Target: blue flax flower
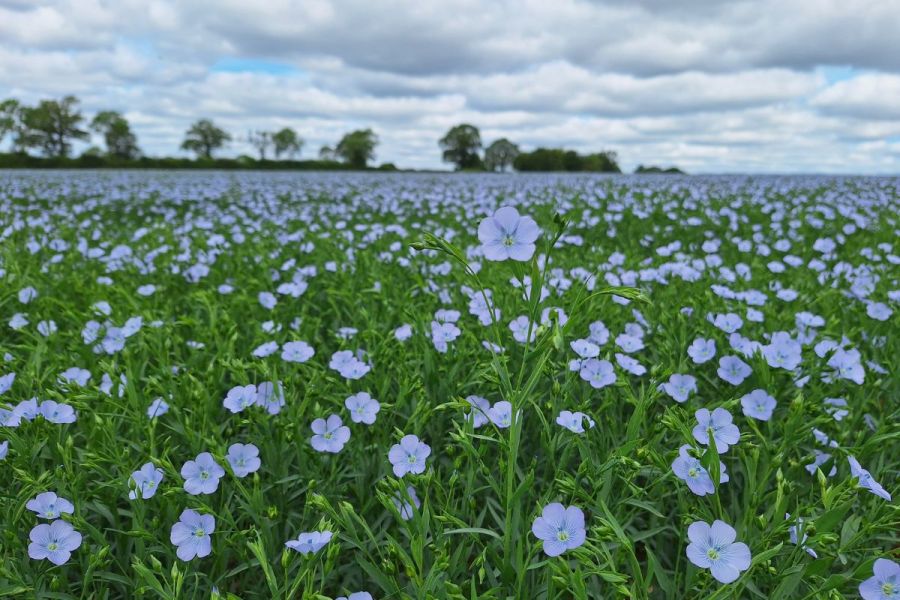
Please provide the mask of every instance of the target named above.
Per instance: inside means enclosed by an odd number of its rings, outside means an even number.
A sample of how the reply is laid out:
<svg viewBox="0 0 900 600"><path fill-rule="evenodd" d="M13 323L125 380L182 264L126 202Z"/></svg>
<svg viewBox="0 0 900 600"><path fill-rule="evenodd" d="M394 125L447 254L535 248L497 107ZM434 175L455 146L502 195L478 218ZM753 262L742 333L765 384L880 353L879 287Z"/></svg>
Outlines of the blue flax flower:
<svg viewBox="0 0 900 600"><path fill-rule="evenodd" d="M709 445L709 433L712 432L718 454L724 454L730 446L738 443L740 436L738 428L732 423L733 417L726 409L719 407L711 412L707 409L699 409L694 413L698 424L694 427L692 432L695 439L702 444Z"/></svg>
<svg viewBox="0 0 900 600"><path fill-rule="evenodd" d="M887 559L877 559L873 566L873 576L859 584L859 591L864 600L900 600L900 564Z"/></svg>
<svg viewBox="0 0 900 600"><path fill-rule="evenodd" d="M584 543L586 536L584 512L576 506L565 507L559 503L551 503L544 507L541 516L536 518L532 525L532 533L543 542L543 550L548 556L555 557L568 550L575 549Z"/></svg>
<svg viewBox="0 0 900 600"><path fill-rule="evenodd" d="M148 462L138 470L132 473L131 477L134 487L129 493L129 498L133 500L139 495L144 499L148 499L154 496L163 478L163 471L152 463Z"/></svg>
<svg viewBox="0 0 900 600"><path fill-rule="evenodd" d="M59 518L63 514L72 514L74 511L74 505L68 500L58 496L53 492L46 492L38 494L35 498L29 500L26 504L26 508L36 513L39 518L51 520Z"/></svg>
<svg viewBox="0 0 900 600"><path fill-rule="evenodd" d="M298 552L304 555L317 552L331 540L333 535L331 531L322 531L304 532L299 534L297 540L290 540L285 543L285 546Z"/></svg>
<svg viewBox="0 0 900 600"><path fill-rule="evenodd" d="M57 565L61 565L68 561L72 552L82 544L82 535L74 529L73 525L61 520L56 520L49 524L40 524L34 527L29 534L30 542L28 548L29 557L36 560L46 559Z"/></svg>
<svg viewBox="0 0 900 600"><path fill-rule="evenodd" d="M211 540L210 535L215 529L215 518L211 515L200 514L193 510L187 509L182 512L179 522L174 524L171 529L170 538L171 543L177 547L176 554L183 561L189 561L196 557L202 558L208 556L211 552Z"/></svg>
<svg viewBox="0 0 900 600"><path fill-rule="evenodd" d="M419 474L424 472L426 467L426 459L430 455L431 451L430 447L414 435L407 435L400 439L400 443L392 446L389 452L389 459L393 466L393 471L396 477L403 477L408 473Z"/></svg>
<svg viewBox="0 0 900 600"><path fill-rule="evenodd" d="M219 484L219 480L225 473L224 469L215 461L211 454L207 452L203 452L197 456L195 460L187 461L183 466L181 470L181 475L185 478L184 487L185 491L192 495L205 494L211 494L215 492Z"/></svg>
<svg viewBox="0 0 900 600"><path fill-rule="evenodd" d="M710 569L713 577L721 583L731 583L739 577L741 572L749 568L751 561L751 554L747 545L741 542L735 542L736 530L724 522L716 519L711 525L702 521L698 521L691 524L688 529L688 535L690 542L686 549L687 556L692 563L698 567Z"/></svg>
<svg viewBox="0 0 900 600"><path fill-rule="evenodd" d="M261 465L261 461L259 457L259 450L254 444L241 444L237 443L230 446L226 455L226 459L237 477L242 478L257 471Z"/></svg>

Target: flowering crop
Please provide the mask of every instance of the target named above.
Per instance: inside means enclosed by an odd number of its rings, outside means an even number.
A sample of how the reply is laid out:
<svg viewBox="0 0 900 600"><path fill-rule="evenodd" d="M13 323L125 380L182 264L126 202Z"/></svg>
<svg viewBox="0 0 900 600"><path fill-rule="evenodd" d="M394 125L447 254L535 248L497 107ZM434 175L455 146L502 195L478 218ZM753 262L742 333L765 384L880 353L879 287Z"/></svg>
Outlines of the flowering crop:
<svg viewBox="0 0 900 600"><path fill-rule="evenodd" d="M0 596L18 598L296 598L399 599L716 598L897 598L900 593L898 486L900 394L900 179L727 177L653 178L562 176L222 173L0 173Z"/></svg>

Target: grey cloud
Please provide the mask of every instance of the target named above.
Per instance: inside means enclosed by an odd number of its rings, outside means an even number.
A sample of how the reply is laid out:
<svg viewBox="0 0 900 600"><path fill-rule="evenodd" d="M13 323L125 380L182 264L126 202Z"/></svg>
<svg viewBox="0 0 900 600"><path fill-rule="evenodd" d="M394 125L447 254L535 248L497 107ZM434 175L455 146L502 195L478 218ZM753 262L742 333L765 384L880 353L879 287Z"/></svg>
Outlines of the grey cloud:
<svg viewBox="0 0 900 600"><path fill-rule="evenodd" d="M826 113L867 119L900 120L900 75L869 73L845 81L841 81L824 90L812 99L812 104Z"/></svg>
<svg viewBox="0 0 900 600"><path fill-rule="evenodd" d="M563 145L583 151L617 149L626 169L640 162L682 165L692 171L899 171L900 155L895 136L900 136L900 74L900 38L895 31L900 12L897 1L848 3L771 0L665 2L661 0L511 0L486 3L479 0L384 0L269 0L261 4L240 0L0 0L0 90L27 102L68 93L79 95L86 115L109 107L126 112L148 154L174 154L185 129L198 117L211 117L236 136L227 153L251 152L242 139L249 129L293 126L307 139L306 157L352 128L372 126L380 136L379 159L411 167L441 167L437 140L450 126L463 121L479 125L486 142L504 135L527 148ZM298 69L292 74L213 72L212 66L226 58L284 63ZM823 64L850 65L872 71L830 85L814 68Z"/></svg>

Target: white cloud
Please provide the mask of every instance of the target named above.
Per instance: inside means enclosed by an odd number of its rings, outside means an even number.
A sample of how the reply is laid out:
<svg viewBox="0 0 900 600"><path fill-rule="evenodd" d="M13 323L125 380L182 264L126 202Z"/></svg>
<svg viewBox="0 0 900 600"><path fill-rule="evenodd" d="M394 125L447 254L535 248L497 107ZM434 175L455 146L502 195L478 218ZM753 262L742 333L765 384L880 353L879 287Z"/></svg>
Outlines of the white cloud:
<svg viewBox="0 0 900 600"><path fill-rule="evenodd" d="M860 75L852 79L838 82L815 96L812 100L812 104L827 113L854 117L866 120L873 119L900 120L900 75L892 74L870 73Z"/></svg>
<svg viewBox="0 0 900 600"><path fill-rule="evenodd" d="M185 129L198 117L211 117L236 136L228 154L251 151L240 139L251 129L293 126L307 139L306 157L355 127L372 127L381 138L378 159L412 167L441 167L437 140L453 123L470 122L480 127L486 142L504 135L525 147L564 146L584 151L615 149L628 169L639 163L677 164L693 171L799 171L896 172L900 169L900 102L900 36L896 35L900 3L866 0L851 4L834 0L757 0L667 2L663 0L500 0L488 3L471 0L270 0L261 4L244 0L0 0L0 97L13 96L25 102L76 93L87 116L107 108L125 111L149 154L175 154ZM819 66L842 66L849 79L829 83ZM215 66L231 59L248 72L220 72Z"/></svg>

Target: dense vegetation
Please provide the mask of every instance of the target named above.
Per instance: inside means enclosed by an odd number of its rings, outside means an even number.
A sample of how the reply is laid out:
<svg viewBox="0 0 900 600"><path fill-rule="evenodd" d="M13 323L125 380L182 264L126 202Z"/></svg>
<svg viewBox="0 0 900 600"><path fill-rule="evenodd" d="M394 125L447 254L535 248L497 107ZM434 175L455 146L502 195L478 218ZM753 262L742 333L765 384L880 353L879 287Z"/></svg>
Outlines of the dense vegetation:
<svg viewBox="0 0 900 600"><path fill-rule="evenodd" d="M617 173L621 172L617 162L617 155L613 152L605 152L583 155L571 150L539 148L534 151L519 154L513 162L513 166L520 171L530 171L551 172L556 171L579 172L596 172Z"/></svg>
<svg viewBox="0 0 900 600"><path fill-rule="evenodd" d="M0 594L15 598L290 598L769 599L874 598L891 584L898 545L898 336L900 179L541 176L237 173L5 172L0 181Z"/></svg>
<svg viewBox="0 0 900 600"><path fill-rule="evenodd" d="M253 130L243 139L258 152L258 160L246 155L233 159L214 158L214 154L236 139L209 119L199 119L189 127L180 146L181 150L194 153L196 160L166 157L151 158L142 155L137 138L125 116L109 109L98 113L85 130L86 119L79 109L77 97L67 96L60 100L43 100L35 106L25 106L13 98L0 102L0 144L9 134L14 153L0 153L0 168L150 168L287 169L300 170L349 168L364 171L374 159L379 138L371 128L354 130L342 136L334 147L326 145L320 148L317 161L297 161L305 142L297 132L287 126L277 131ZM585 155L569 150L539 148L532 152L522 153L516 144L505 138L496 139L482 151L481 133L474 125L464 123L452 127L438 142L444 161L463 171L506 171L511 167L524 171L620 172L615 152L603 152ZM102 135L106 150L91 145L76 159L70 158L73 142L91 140L90 131ZM385 163L381 170L396 170L393 164ZM269 152L274 154L275 160L268 160ZM34 156L29 152L37 150L40 156Z"/></svg>

